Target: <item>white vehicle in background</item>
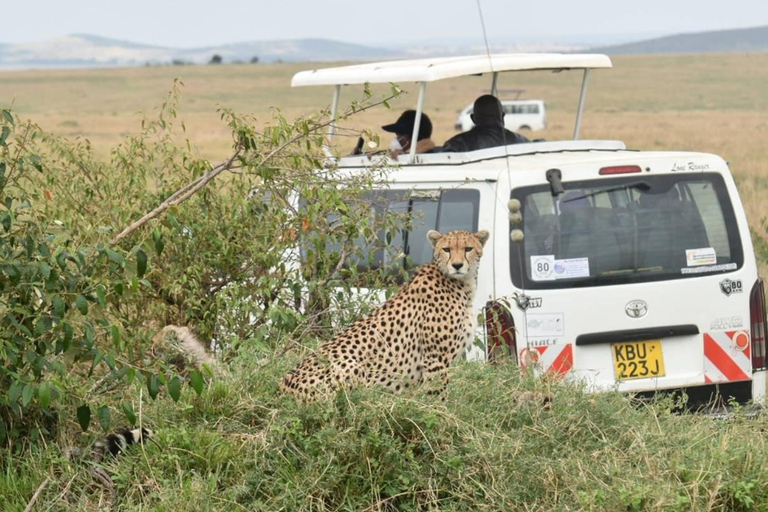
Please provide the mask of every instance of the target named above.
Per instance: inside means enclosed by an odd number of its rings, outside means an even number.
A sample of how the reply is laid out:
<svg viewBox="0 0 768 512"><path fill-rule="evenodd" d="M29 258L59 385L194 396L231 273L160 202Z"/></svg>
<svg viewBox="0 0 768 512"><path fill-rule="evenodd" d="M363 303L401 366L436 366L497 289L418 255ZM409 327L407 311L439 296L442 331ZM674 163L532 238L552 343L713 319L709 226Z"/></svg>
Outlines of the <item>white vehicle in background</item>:
<svg viewBox="0 0 768 512"><path fill-rule="evenodd" d="M622 141L578 139L589 70L612 67L606 55L510 54L375 63L300 72L293 77L292 86L335 86L332 113L334 117L342 85L417 82L420 91L416 109L421 113L428 82L464 76L490 74L494 93L499 73L524 70L583 71L584 76L572 140L524 143L463 153L410 154L397 157L388 183L372 194L372 214L381 214L383 199L388 208L415 213L411 227L389 243L409 258L394 262L407 268L430 261L432 253L425 236L431 228L439 231L488 229L491 233L480 268L475 307L485 318L481 349L470 350L467 358L495 358L508 351L525 369L586 383L590 389L644 392L684 388L692 398L731 397L741 401L764 402L766 391L766 323L765 296L742 203L727 163L716 154L628 150ZM357 155L332 159L331 163L353 174L388 157L384 155ZM365 263L375 267L394 263L380 250ZM417 114L414 139L419 129Z"/></svg>
<svg viewBox="0 0 768 512"><path fill-rule="evenodd" d="M502 105L505 114L504 119L504 124L507 129L513 131L527 130L536 131L545 129L547 125L546 107L543 100L501 100ZM456 130L467 131L474 127L471 117L473 110L473 104L470 104L459 113L455 126Z"/></svg>

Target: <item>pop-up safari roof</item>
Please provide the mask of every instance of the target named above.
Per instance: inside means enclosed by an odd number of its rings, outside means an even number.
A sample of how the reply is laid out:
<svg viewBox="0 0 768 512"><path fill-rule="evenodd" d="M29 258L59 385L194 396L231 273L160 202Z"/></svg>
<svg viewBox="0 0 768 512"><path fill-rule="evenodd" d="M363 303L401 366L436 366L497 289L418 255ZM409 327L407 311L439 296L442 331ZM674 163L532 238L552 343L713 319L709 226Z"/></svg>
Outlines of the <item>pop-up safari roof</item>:
<svg viewBox="0 0 768 512"><path fill-rule="evenodd" d="M608 56L600 54L556 54L536 53L534 54L492 54L378 62L339 67L303 71L294 75L291 83L292 87L332 85L335 87L331 110L332 118L336 117L341 86L369 83L396 83L417 82L420 86L413 140L417 140L427 82L473 75L492 74L491 94L497 95L498 74L503 72L547 70L555 71L574 70L584 70L583 79L573 138L577 141L581 121L588 78L590 69L611 68L612 64ZM336 126L332 124L329 128L329 139L333 138ZM412 144L410 158L413 162L416 145Z"/></svg>

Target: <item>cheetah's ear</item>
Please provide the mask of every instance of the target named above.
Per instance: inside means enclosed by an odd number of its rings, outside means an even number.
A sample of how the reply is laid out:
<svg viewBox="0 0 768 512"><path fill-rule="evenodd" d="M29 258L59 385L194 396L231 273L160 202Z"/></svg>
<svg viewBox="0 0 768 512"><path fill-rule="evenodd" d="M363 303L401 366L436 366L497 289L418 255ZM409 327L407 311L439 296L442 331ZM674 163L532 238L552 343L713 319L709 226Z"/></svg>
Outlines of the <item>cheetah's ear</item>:
<svg viewBox="0 0 768 512"><path fill-rule="evenodd" d="M484 246L487 241L489 238L490 234L488 230L481 230L474 234L474 235L483 246Z"/></svg>
<svg viewBox="0 0 768 512"><path fill-rule="evenodd" d="M437 243L444 235L435 230L431 230L426 234L427 238L433 247L437 244Z"/></svg>

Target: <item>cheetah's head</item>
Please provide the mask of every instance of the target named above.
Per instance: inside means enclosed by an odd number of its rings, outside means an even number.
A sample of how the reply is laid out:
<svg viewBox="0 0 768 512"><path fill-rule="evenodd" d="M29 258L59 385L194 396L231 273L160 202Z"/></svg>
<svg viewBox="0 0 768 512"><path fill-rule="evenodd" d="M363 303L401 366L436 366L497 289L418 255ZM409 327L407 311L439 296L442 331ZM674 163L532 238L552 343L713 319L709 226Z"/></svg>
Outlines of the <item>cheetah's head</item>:
<svg viewBox="0 0 768 512"><path fill-rule="evenodd" d="M467 231L453 231L444 235L434 230L430 230L426 235L434 250L434 260L445 274L454 279L463 279L469 276L475 276L477 271L483 248L489 237L489 233L486 229L473 234Z"/></svg>

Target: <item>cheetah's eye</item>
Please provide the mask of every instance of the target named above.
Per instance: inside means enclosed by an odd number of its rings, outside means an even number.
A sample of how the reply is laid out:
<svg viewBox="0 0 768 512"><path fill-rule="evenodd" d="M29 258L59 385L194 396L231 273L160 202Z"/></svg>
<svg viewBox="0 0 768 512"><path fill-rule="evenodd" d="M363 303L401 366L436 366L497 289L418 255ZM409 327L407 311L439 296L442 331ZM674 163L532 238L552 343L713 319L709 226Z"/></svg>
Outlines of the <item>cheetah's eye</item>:
<svg viewBox="0 0 768 512"><path fill-rule="evenodd" d="M465 249L465 253L468 253L472 251L474 249L471 247L466 247Z"/></svg>
<svg viewBox="0 0 768 512"><path fill-rule="evenodd" d="M443 248L443 251L447 253L450 253L451 251L452 250L448 247L444 247L446 248Z"/></svg>

